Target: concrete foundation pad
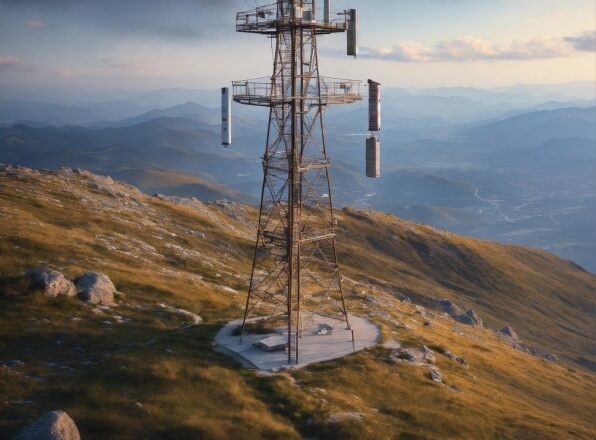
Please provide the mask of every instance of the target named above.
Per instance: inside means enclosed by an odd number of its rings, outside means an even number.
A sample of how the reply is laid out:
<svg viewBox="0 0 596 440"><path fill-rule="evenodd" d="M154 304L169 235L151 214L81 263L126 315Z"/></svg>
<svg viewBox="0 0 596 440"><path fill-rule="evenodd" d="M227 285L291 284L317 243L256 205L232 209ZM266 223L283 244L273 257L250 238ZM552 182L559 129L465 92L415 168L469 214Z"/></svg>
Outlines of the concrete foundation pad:
<svg viewBox="0 0 596 440"><path fill-rule="evenodd" d="M217 333L215 340L219 350L236 358L244 365L264 371L274 372L284 368L301 368L310 364L339 358L375 345L379 342L380 332L377 326L369 320L351 315L349 315L351 330L347 329L345 322L326 317L315 315L305 327L299 340L299 364L289 364L286 350L267 352L253 345L269 338L283 336L287 339L287 330L279 329L277 333L261 334L245 334L241 345L240 337L233 335L235 329L242 325L242 319L230 322ZM328 326L334 328L327 334L319 334L322 327ZM352 341L352 329L354 333L354 345ZM260 318L256 318L248 322L255 322Z"/></svg>

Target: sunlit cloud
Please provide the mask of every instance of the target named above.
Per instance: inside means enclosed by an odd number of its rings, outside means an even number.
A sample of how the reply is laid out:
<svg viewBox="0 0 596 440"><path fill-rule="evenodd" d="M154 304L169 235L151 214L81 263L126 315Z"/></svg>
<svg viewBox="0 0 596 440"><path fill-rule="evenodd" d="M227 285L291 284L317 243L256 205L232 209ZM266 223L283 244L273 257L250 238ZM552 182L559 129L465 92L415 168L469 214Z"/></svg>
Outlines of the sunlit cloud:
<svg viewBox="0 0 596 440"><path fill-rule="evenodd" d="M534 60L563 58L572 56L579 51L594 51L596 44L595 32L586 32L579 35L562 38L558 37L551 37L539 38L523 42L514 42L506 47L500 47L489 41L475 36L471 36L441 41L432 46L426 46L420 43L411 41L401 42L391 47L377 48L363 47L360 54L366 58L382 59L399 62L419 63L442 62L510 61L523 60Z"/></svg>
<svg viewBox="0 0 596 440"><path fill-rule="evenodd" d="M30 29L40 29L45 27L45 23L41 20L30 20L25 23L25 26Z"/></svg>
<svg viewBox="0 0 596 440"><path fill-rule="evenodd" d="M13 56L4 56L0 55L0 72L17 71L31 71L35 69L33 67L23 62L17 58Z"/></svg>

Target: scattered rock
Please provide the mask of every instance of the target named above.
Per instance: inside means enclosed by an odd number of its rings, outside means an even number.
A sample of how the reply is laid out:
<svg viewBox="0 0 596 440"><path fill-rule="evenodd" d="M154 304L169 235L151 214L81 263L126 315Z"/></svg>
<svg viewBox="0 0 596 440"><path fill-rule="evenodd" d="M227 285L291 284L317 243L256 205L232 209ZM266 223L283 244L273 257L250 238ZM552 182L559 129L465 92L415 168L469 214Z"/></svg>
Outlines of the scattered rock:
<svg viewBox="0 0 596 440"><path fill-rule="evenodd" d="M361 422L364 416L362 413L354 412L343 412L341 413L336 413L330 414L327 420L329 424L335 424L349 422Z"/></svg>
<svg viewBox="0 0 596 440"><path fill-rule="evenodd" d="M559 360L557 356L544 350L540 348L527 346L522 344L525 349L526 352L534 356L542 358L548 360L552 362L556 362Z"/></svg>
<svg viewBox="0 0 596 440"><path fill-rule="evenodd" d="M22 430L13 437L12 440L80 440L80 435L77 427L74 421L63 411L53 411L44 415L35 422Z"/></svg>
<svg viewBox="0 0 596 440"><path fill-rule="evenodd" d="M458 305L447 299L444 299L437 302L438 307L444 312L448 314L455 320L459 322L467 325L476 326L484 326L483 321L479 315L472 309L468 309L465 313L462 308Z"/></svg>
<svg viewBox="0 0 596 440"><path fill-rule="evenodd" d="M428 363L434 363L436 362L436 358L434 354L434 351L428 348L427 346L423 346L421 350L422 351L424 360Z"/></svg>
<svg viewBox="0 0 596 440"><path fill-rule="evenodd" d="M464 357L456 357L455 361L462 365L467 366L468 366L468 364Z"/></svg>
<svg viewBox="0 0 596 440"><path fill-rule="evenodd" d="M397 296L400 302L407 304L412 304L412 302L411 298L405 295L398 293Z"/></svg>
<svg viewBox="0 0 596 440"><path fill-rule="evenodd" d="M506 326L498 332L498 335L507 343L513 348L518 350L532 355L538 357L554 362L558 362L558 357L540 348L530 346L522 342L518 335L511 326Z"/></svg>
<svg viewBox="0 0 596 440"><path fill-rule="evenodd" d="M438 305L441 310L451 315L461 315L464 311L458 306L448 299L438 300Z"/></svg>
<svg viewBox="0 0 596 440"><path fill-rule="evenodd" d="M198 315L187 310L173 307L163 303L159 303L158 306L165 310L166 310L172 313L177 314L184 317L188 319L192 322L192 325L196 325L202 323L202 318Z"/></svg>
<svg viewBox="0 0 596 440"><path fill-rule="evenodd" d="M10 360L2 363L4 365L10 368L20 368L25 366L25 363L19 360Z"/></svg>
<svg viewBox="0 0 596 440"><path fill-rule="evenodd" d="M508 326L505 327L499 331L499 334L505 339L507 339L517 343L521 342L520 338L519 337L512 327Z"/></svg>
<svg viewBox="0 0 596 440"><path fill-rule="evenodd" d="M430 371L429 375L431 379L432 380L437 383L443 383L443 379L442 374L438 369L434 368L433 367Z"/></svg>
<svg viewBox="0 0 596 440"><path fill-rule="evenodd" d="M77 292L76 288L73 282L69 280L60 272L47 268L35 268L30 270L25 273L25 278L30 281L30 287L33 289L41 289L46 297L56 297L61 296L72 297L76 296Z"/></svg>
<svg viewBox="0 0 596 440"><path fill-rule="evenodd" d="M484 325L483 321L477 313L472 309L468 309L464 314L460 315L455 318L457 321L467 325L478 326L483 327Z"/></svg>
<svg viewBox="0 0 596 440"><path fill-rule="evenodd" d="M398 362L404 361L416 364L433 364L437 361L433 351L425 346L419 349L409 348L398 348L392 351L391 358Z"/></svg>
<svg viewBox="0 0 596 440"><path fill-rule="evenodd" d="M104 274L93 272L87 272L75 280L75 282L79 297L83 300L92 304L108 306L114 305L114 296L116 289L109 277Z"/></svg>

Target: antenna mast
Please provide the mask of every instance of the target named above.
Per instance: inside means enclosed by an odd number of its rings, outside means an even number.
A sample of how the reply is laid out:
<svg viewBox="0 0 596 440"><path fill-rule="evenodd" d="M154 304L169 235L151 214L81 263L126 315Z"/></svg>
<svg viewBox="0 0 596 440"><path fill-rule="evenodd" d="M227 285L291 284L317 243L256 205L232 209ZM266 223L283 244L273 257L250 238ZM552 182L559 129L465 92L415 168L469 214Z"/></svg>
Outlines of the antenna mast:
<svg viewBox="0 0 596 440"><path fill-rule="evenodd" d="M351 103L361 100L361 82L328 78L320 75L317 42L319 36L349 31L348 54L356 56L356 11L344 11L332 19L328 0L318 9L316 0L279 0L273 4L238 13L236 17L236 30L240 32L262 34L274 39L275 49L272 77L233 82L233 99L237 103L268 107L270 113L266 147L263 159L264 174L257 236L252 272L242 328L243 336L250 316L282 314L287 320L287 342L288 364L298 364L300 357L300 340L302 332L316 316L332 317L350 327L337 258L335 229L329 171L329 162L323 122L324 111L329 105Z"/></svg>

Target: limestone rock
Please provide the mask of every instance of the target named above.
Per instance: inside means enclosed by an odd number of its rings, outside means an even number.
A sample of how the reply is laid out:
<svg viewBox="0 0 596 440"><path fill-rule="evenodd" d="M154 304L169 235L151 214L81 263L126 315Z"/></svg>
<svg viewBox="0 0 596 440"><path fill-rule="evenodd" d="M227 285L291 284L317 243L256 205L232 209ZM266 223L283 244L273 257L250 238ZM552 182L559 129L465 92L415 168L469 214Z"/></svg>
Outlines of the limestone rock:
<svg viewBox="0 0 596 440"><path fill-rule="evenodd" d="M397 293L397 297L399 300L401 302L405 304L412 304L411 298L410 298L407 296L400 293Z"/></svg>
<svg viewBox="0 0 596 440"><path fill-rule="evenodd" d="M115 286L107 275L94 272L87 272L75 280L75 282L79 297L83 300L92 304L107 306L110 306L114 304L114 297L116 290Z"/></svg>
<svg viewBox="0 0 596 440"><path fill-rule="evenodd" d="M432 380L437 383L443 383L442 373L437 369L436 368L432 368L429 373L430 375L431 380Z"/></svg>
<svg viewBox="0 0 596 440"><path fill-rule="evenodd" d="M478 326L482 327L484 325L483 321L477 313L472 309L468 309L465 314L459 315L461 316L456 317L456 320L462 323L467 325Z"/></svg>
<svg viewBox="0 0 596 440"><path fill-rule="evenodd" d="M461 308L457 305L448 299L438 300L438 305L441 310L453 316L454 315L461 315L463 312Z"/></svg>
<svg viewBox="0 0 596 440"><path fill-rule="evenodd" d="M77 427L74 421L63 411L53 411L44 415L35 422L22 430L13 437L12 440L80 440L80 435Z"/></svg>
<svg viewBox="0 0 596 440"><path fill-rule="evenodd" d="M506 326L498 332L498 335L507 343L512 347L520 351L525 352L534 356L542 358L548 360L552 362L558 362L558 357L554 354L550 353L542 349L537 347L533 347L523 343L517 334L512 327Z"/></svg>
<svg viewBox="0 0 596 440"><path fill-rule="evenodd" d="M428 363L434 363L436 362L436 358L433 351L426 346L423 346L421 350L424 360Z"/></svg>
<svg viewBox="0 0 596 440"><path fill-rule="evenodd" d="M356 412L345 412L339 413L330 414L328 418L328 422L332 424L342 423L349 422L360 422L363 418L363 414Z"/></svg>
<svg viewBox="0 0 596 440"><path fill-rule="evenodd" d="M501 336L512 341L519 342L517 343L521 342L520 338L519 337L512 327L508 326L507 326L502 329L499 332Z"/></svg>
<svg viewBox="0 0 596 440"><path fill-rule="evenodd" d="M416 364L434 364L436 360L433 350L429 349L429 348L425 346L419 349L409 348L400 348L393 350L392 354L392 358L398 362L404 361Z"/></svg>
<svg viewBox="0 0 596 440"><path fill-rule="evenodd" d="M35 268L30 270L25 273L25 277L30 281L31 288L42 290L45 296L50 297L56 297L61 296L72 297L76 296L77 292L76 288L73 282L68 279L60 272L47 268Z"/></svg>
<svg viewBox="0 0 596 440"><path fill-rule="evenodd" d="M469 309L464 312L462 308L458 305L447 299L444 299L437 302L438 307L444 312L448 314L455 320L459 322L467 325L476 326L482 326L484 325L483 321L477 313L473 309Z"/></svg>

